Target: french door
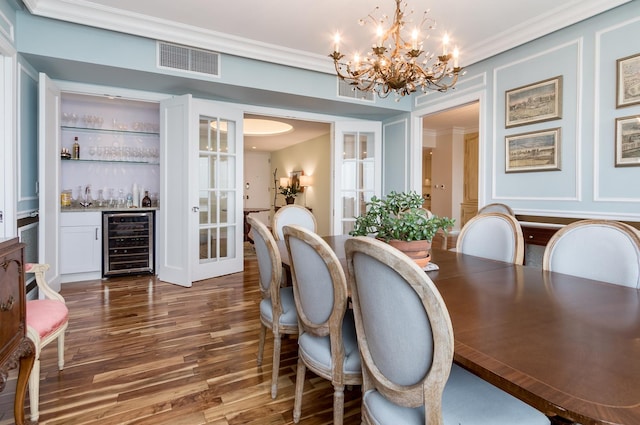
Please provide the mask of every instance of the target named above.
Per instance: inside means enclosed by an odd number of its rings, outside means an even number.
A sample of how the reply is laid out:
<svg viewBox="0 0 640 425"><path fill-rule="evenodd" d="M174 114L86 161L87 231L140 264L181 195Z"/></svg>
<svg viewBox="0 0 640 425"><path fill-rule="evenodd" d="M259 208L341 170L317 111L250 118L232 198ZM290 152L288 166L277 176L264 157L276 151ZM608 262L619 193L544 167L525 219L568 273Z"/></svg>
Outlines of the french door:
<svg viewBox="0 0 640 425"><path fill-rule="evenodd" d="M355 218L364 212L366 202L370 200L373 195L380 196L382 179L381 142L381 123L368 121L336 121L334 125L334 157L335 171L334 202L335 209L334 213L333 234L346 234L353 229Z"/></svg>
<svg viewBox="0 0 640 425"><path fill-rule="evenodd" d="M242 174L243 153L242 144L242 112L232 106L215 102L193 99L188 95L161 102L161 134L162 144L161 191L165 200L161 208L160 231L159 279L184 286L191 286L192 282L241 271L243 267Z"/></svg>

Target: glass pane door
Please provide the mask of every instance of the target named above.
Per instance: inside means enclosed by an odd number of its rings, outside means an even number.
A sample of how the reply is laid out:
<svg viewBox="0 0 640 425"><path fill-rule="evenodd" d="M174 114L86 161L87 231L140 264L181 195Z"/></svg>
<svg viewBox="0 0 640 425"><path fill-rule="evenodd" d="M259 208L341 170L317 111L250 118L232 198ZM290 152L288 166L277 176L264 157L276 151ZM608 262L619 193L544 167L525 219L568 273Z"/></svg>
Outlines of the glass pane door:
<svg viewBox="0 0 640 425"><path fill-rule="evenodd" d="M336 122L334 137L336 144L336 192L337 196L335 200L336 210L336 219L334 225L334 234L346 234L353 229L355 218L364 211L366 203L375 195L379 196L381 183L380 137L381 131L379 122Z"/></svg>
<svg viewBox="0 0 640 425"><path fill-rule="evenodd" d="M215 117L201 116L199 120L198 181L199 201L199 238L197 239L200 264L235 258L237 250L236 229L238 225L236 208L237 186L236 175L237 159L234 141L236 133L236 126L235 122Z"/></svg>

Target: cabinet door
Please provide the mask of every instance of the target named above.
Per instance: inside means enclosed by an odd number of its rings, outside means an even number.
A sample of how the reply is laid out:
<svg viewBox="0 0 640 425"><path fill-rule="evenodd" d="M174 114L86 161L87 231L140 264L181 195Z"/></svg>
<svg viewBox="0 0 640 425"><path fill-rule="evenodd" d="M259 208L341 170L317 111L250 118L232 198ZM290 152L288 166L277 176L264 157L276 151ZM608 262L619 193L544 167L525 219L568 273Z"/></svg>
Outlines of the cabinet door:
<svg viewBox="0 0 640 425"><path fill-rule="evenodd" d="M65 274L91 272L101 271L101 258L102 254L101 245L102 247L100 226L63 226L60 233L61 249L60 273Z"/></svg>

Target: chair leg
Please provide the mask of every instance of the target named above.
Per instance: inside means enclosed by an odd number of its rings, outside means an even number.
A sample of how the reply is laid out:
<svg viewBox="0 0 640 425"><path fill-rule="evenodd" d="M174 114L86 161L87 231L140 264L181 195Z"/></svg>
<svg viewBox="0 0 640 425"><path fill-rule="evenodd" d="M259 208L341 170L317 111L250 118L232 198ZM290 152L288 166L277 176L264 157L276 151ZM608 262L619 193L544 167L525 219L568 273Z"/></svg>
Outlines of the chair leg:
<svg viewBox="0 0 640 425"><path fill-rule="evenodd" d="M294 406L293 417L294 423L298 423L300 419L301 413L301 405L306 371L306 367L299 354L298 358L297 369L296 382L294 402Z"/></svg>
<svg viewBox="0 0 640 425"><path fill-rule="evenodd" d="M343 425L344 401L344 385L334 385L334 392L333 411L334 425Z"/></svg>
<svg viewBox="0 0 640 425"><path fill-rule="evenodd" d="M65 332L63 331L58 337L58 367L60 371L63 370L64 366L64 350L65 336Z"/></svg>
<svg viewBox="0 0 640 425"><path fill-rule="evenodd" d="M31 372L29 379L29 388L30 410L30 418L32 422L36 422L39 418L39 392L40 370L40 364L39 353L37 353Z"/></svg>
<svg viewBox="0 0 640 425"><path fill-rule="evenodd" d="M263 354L266 336L266 330L267 330L265 325L261 323L261 327L259 337L259 343L257 361L258 366L262 366Z"/></svg>
<svg viewBox="0 0 640 425"><path fill-rule="evenodd" d="M281 338L280 334L274 334L274 344L272 364L272 375L271 394L273 400L277 397L278 386L279 368L280 362L281 342Z"/></svg>

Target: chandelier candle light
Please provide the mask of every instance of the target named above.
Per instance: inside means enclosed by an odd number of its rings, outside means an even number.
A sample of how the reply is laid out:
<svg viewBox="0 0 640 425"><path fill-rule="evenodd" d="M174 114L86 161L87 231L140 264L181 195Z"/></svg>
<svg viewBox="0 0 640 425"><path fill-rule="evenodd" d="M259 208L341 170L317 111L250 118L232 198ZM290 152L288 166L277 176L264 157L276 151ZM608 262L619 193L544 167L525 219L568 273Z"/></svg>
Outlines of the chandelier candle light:
<svg viewBox="0 0 640 425"><path fill-rule="evenodd" d="M393 91L399 96L409 95L419 90L425 93L429 90L444 92L454 87L463 68L459 66L459 55L457 47L449 53L449 38L447 34L443 35L442 55L422 51L423 42L418 40L421 28L428 22L434 22L427 17L428 10L424 12L423 19L419 26L412 30L410 42L405 41L403 34L405 27L404 13L401 8L401 0L395 0L396 6L393 24L385 31L383 25L388 18L385 14L378 20L370 14L358 22L363 25L369 22L377 25L376 40L368 54L363 58L356 52L352 61L340 62L345 57L340 52L340 35L336 32L334 40L334 52L329 55L334 61L336 71L339 78L348 82L358 90L366 92L375 92L380 98L385 98ZM427 29L431 30L435 27L431 24ZM389 44L385 47L386 40L390 40Z"/></svg>

